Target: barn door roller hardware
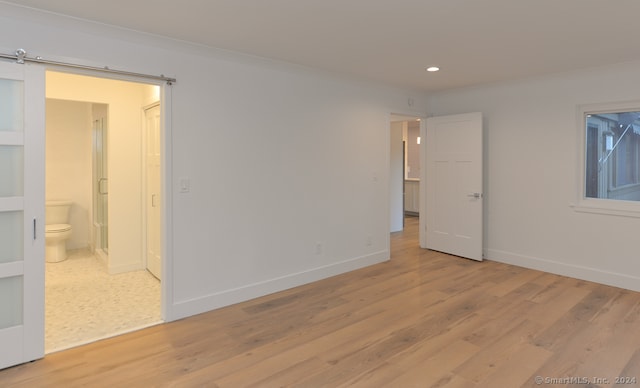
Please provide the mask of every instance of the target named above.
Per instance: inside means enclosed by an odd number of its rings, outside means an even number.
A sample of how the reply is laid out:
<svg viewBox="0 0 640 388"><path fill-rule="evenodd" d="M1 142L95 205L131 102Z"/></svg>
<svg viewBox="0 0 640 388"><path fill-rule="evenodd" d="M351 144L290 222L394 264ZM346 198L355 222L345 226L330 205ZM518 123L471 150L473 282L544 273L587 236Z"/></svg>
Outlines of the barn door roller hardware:
<svg viewBox="0 0 640 388"><path fill-rule="evenodd" d="M102 72L119 75L130 76L141 78L163 81L170 85L176 82L176 78L166 77L163 75L158 76L154 75L111 69L107 66L103 67L97 67L78 64L47 60L39 56L35 57L28 57L25 49L17 49L14 55L0 53L0 58L15 60L17 63L22 64L28 62L51 65L55 66L87 70Z"/></svg>

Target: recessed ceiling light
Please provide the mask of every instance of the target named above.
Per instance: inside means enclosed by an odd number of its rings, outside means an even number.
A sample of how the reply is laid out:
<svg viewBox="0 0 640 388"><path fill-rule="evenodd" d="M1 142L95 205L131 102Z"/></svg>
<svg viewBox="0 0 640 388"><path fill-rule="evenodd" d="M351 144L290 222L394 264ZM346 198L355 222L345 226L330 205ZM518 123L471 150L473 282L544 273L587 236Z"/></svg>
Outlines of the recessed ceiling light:
<svg viewBox="0 0 640 388"><path fill-rule="evenodd" d="M432 67L427 67L426 70L430 72L436 72L440 70L440 68L435 66L430 66Z"/></svg>

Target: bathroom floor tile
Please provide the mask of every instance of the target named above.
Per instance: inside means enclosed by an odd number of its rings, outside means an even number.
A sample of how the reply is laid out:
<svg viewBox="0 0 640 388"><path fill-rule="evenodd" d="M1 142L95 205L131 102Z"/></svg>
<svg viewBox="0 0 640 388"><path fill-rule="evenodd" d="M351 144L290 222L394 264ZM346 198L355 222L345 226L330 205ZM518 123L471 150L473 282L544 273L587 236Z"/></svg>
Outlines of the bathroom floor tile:
<svg viewBox="0 0 640 388"><path fill-rule="evenodd" d="M161 322L160 303L160 282L146 270L110 275L102 263L90 252L83 250L70 252L68 259L57 263L46 263L45 302L45 352L49 353L91 342L156 324Z"/></svg>

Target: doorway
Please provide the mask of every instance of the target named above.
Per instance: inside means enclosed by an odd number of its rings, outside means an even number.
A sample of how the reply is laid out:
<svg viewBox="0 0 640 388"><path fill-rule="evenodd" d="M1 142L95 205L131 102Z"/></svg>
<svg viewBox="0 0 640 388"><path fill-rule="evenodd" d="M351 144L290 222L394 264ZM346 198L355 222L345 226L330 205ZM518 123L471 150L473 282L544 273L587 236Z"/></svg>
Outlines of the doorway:
<svg viewBox="0 0 640 388"><path fill-rule="evenodd" d="M45 352L49 353L156 324L162 322L160 281L147 270L146 248L150 231L155 231L157 264L160 268L161 229L159 191L148 201L157 207L156 217L149 217L145 205L149 189L144 177L156 177L155 184L161 188L160 163L160 94L158 85L47 71L46 76L46 200L66 199L72 202L69 218L73 233L67 242L68 259L61 262L46 263L45 299ZM157 133L150 139L146 129L145 107L157 106ZM155 149L157 169L149 173L144 149Z"/></svg>
<svg viewBox="0 0 640 388"><path fill-rule="evenodd" d="M390 130L391 134L390 149L390 231L395 232L403 230L405 217L420 217L421 179L421 125L422 121L419 117L397 114L392 114L390 120Z"/></svg>

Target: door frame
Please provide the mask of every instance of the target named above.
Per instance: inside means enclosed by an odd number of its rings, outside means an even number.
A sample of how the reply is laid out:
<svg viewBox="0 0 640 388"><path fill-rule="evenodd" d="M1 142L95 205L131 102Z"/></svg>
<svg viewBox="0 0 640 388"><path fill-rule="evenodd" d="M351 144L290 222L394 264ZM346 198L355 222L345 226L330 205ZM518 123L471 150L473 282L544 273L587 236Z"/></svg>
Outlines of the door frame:
<svg viewBox="0 0 640 388"><path fill-rule="evenodd" d="M394 110L389 114L389 118L387 128L391 128L391 116L402 116L407 118L420 119L420 133L421 141L419 149L420 151L420 169L419 196L419 246L424 249L426 245L425 223L426 219L425 206L426 196L424 183L426 178L425 160L426 146L426 123L427 115L413 112L414 113L403 113L402 110L398 111ZM389 199L388 212L387 227L389 227L391 222L391 208ZM391 147L389 143L387 147L388 152L387 159L389 166L391 159ZM403 193L405 183L404 174L405 164L406 160L403 160ZM403 158L406 158L406 145L403 140ZM388 189L388 195L391 196L391 182ZM404 194L402 209L404 218ZM387 141L390 142L390 137L387 135Z"/></svg>
<svg viewBox="0 0 640 388"><path fill-rule="evenodd" d="M419 148L420 150L420 165L421 169L420 173L419 196L419 244L421 248L427 248L427 242L426 223L427 217L426 204L427 200L426 195L427 165L427 147L428 143L427 132L427 120L430 116L411 113L404 113L392 112L391 115L397 115L411 117L420 118L420 131L421 143ZM389 218L386 225L390 225L390 209L388 210ZM483 157L483 175L484 173L484 155ZM484 234L482 239L483 247L484 245ZM388 127L390 128L391 120L390 118ZM390 145L389 148L389 158L390 161ZM484 152L484 143L483 145L483 154ZM483 144L484 142L484 134L483 136ZM484 177L483 179L483 187L484 185ZM483 202L483 208L485 205L483 200ZM484 221L483 219L483 229L484 227ZM389 193L391 189L389 186Z"/></svg>
<svg viewBox="0 0 640 388"><path fill-rule="evenodd" d="M426 227L427 218L426 205L426 190L427 168L426 164L427 146L427 130L426 125L428 117L421 117L420 128L421 143L420 146L420 176L419 195L420 199L419 204L419 244L421 248L426 248L427 244Z"/></svg>
<svg viewBox="0 0 640 388"><path fill-rule="evenodd" d="M176 319L176 315L173 307L171 295L173 295L173 255L172 200L172 192L173 182L171 173L172 159L172 145L170 141L172 137L172 119L171 115L172 107L172 84L159 80L151 80L147 78L118 74L106 73L95 70L71 68L47 64L43 64L44 71L52 71L74 75L87 76L98 78L138 83L158 86L160 90L159 101L161 112L160 134L161 148L161 195L163 199L161 206L161 230L162 270L163 278L161 282L161 318L165 323Z"/></svg>

